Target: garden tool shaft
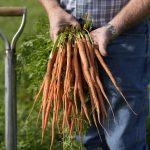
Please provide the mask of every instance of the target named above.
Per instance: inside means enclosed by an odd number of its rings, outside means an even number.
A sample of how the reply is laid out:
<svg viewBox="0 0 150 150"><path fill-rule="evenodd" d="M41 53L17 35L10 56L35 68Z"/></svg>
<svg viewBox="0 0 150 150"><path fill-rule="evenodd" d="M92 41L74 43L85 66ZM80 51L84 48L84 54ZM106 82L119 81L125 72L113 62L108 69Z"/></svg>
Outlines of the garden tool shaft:
<svg viewBox="0 0 150 150"><path fill-rule="evenodd" d="M16 94L16 74L15 67L16 57L15 53L16 47L16 43L19 37L23 30L26 20L26 8L22 7L0 7L0 16L5 17L9 16L13 17L14 16L18 16L22 17L22 20L20 26L18 30L13 37L11 42L10 43L6 36L7 35L3 34L0 30L0 36L3 40L5 44L5 53L6 51L5 58L5 140L6 150L17 150L17 113Z"/></svg>

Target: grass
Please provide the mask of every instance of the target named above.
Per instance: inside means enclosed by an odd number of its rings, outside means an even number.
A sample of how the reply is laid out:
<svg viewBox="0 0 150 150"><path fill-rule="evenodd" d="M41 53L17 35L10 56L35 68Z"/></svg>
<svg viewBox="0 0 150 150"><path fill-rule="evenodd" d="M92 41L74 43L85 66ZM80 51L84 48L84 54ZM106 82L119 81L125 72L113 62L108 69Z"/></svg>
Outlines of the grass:
<svg viewBox="0 0 150 150"><path fill-rule="evenodd" d="M1 0L1 6L16 6L27 7L27 12L28 10L27 16L27 20L25 28L23 33L22 36L23 37L24 35L33 33L35 28L34 24L36 23L39 18L46 15L45 12L38 1L39 0L25 0L27 1L21 0L10 0L4 1L6 0ZM0 30L4 31L9 38L13 36L13 35L16 31L17 30L20 23L21 19L20 17L13 17L13 20L12 17L4 17L6 18L0 17Z"/></svg>

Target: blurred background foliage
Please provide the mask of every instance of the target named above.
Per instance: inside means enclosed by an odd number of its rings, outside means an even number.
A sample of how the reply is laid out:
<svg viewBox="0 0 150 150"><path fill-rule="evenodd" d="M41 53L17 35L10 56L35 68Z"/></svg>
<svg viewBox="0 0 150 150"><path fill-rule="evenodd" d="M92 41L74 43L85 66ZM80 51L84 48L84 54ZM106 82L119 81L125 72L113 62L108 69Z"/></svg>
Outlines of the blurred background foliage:
<svg viewBox="0 0 150 150"><path fill-rule="evenodd" d="M25 0L27 1L21 0L1 0L0 6L23 6L27 7L28 11L27 20L25 28L21 37L17 44L17 105L17 111L18 119L17 117L18 127L18 150L45 150L49 148L50 140L50 129L46 129L49 130L45 136L45 140L44 144L41 144L41 134L40 130L41 120L37 125L36 123L38 112L38 104L33 112L29 120L27 122L26 119L33 103L33 99L39 87L41 82L44 75L44 72L46 68L47 59L52 45L52 42L49 37L49 27L47 17L45 12L37 0ZM0 150L5 150L4 139L4 53L5 55L3 42L0 39ZM21 18L17 17L13 17L13 19L9 17L6 18L0 17L0 31L2 31L7 35L10 40L18 28L20 24ZM83 147L76 145L75 140L65 137L65 141L64 144L65 150L79 150L79 149L83 150ZM57 132L54 146L54 150L61 150L62 146L61 135ZM147 140L150 146L150 120L147 123L147 129L148 131Z"/></svg>

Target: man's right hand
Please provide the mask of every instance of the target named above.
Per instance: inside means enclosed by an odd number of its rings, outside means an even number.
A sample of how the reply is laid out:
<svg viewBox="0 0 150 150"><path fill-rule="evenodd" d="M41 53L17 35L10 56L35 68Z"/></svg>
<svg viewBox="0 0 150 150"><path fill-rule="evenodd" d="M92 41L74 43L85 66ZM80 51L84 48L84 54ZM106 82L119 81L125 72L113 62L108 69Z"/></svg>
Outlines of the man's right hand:
<svg viewBox="0 0 150 150"><path fill-rule="evenodd" d="M59 7L57 8L56 8L49 14L48 14L50 26L50 34L53 40L55 41L59 32L62 32L65 26L70 25L72 25L78 28L80 28L80 24L77 21L73 16L69 14L61 8Z"/></svg>
<svg viewBox="0 0 150 150"><path fill-rule="evenodd" d="M78 28L80 28L80 25L74 17L61 8L57 0L39 0L44 7L47 12L49 20L50 26L50 34L53 40L55 41L57 37L58 33L63 31L64 27L68 25L72 25Z"/></svg>

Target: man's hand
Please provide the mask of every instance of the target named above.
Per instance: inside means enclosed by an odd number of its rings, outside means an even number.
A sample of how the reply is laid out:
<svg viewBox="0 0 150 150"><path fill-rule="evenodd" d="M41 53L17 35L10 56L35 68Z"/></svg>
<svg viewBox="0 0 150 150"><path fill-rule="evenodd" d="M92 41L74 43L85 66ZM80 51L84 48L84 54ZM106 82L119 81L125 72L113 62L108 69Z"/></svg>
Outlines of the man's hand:
<svg viewBox="0 0 150 150"><path fill-rule="evenodd" d="M63 31L64 27L68 25L72 25L78 28L80 27L80 25L74 17L61 8L57 0L39 0L44 7L47 12L49 20L50 26L50 33L53 40L55 41L58 33L62 31Z"/></svg>
<svg viewBox="0 0 150 150"><path fill-rule="evenodd" d="M52 14L48 14L49 18L50 26L50 33L53 40L55 41L59 32L62 32L65 26L70 25L72 25L78 28L80 28L80 25L73 16L69 14L61 8L59 7L55 9L54 8L53 12L50 13Z"/></svg>
<svg viewBox="0 0 150 150"><path fill-rule="evenodd" d="M101 54L101 55L106 56L107 55L106 50L108 44L109 44L111 37L111 35L106 27L103 27L99 28L95 30L93 30L90 34L93 40L95 45L98 47Z"/></svg>

